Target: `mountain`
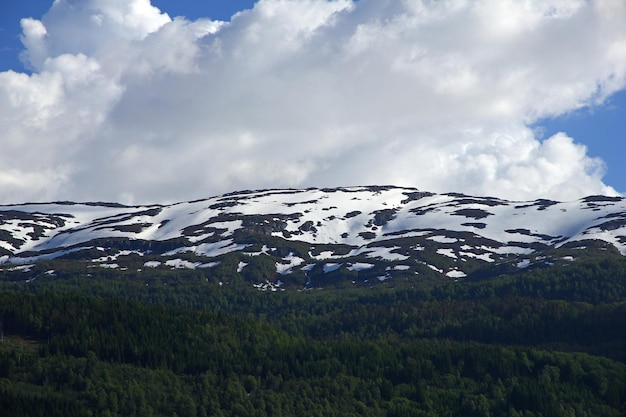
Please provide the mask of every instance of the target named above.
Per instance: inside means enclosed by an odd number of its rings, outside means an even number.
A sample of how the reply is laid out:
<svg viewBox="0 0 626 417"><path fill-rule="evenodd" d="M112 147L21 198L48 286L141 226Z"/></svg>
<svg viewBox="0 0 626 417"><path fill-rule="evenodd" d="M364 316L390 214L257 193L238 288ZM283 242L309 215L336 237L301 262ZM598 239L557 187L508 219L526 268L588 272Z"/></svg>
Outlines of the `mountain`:
<svg viewBox="0 0 626 417"><path fill-rule="evenodd" d="M626 197L591 196L567 203L542 199L533 201L511 201L490 197L477 197L454 193L440 194L390 186L372 186L325 189L243 191L202 200L166 205L129 206L106 203L82 203L62 202L0 206L0 275L25 280L58 273L63 261L78 263L87 271L109 269L137 276L154 274L166 270L196 270L223 284L239 278L262 289L323 287L333 285L372 285L386 280L445 279L452 280L491 276L536 268L550 268L592 256L626 256Z"/></svg>

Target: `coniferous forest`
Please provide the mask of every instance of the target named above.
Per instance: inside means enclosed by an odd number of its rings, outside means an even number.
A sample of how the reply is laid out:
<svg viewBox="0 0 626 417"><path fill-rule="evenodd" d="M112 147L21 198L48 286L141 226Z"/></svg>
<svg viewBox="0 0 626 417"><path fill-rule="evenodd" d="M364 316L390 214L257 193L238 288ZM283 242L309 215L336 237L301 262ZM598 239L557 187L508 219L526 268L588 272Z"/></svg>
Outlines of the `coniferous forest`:
<svg viewBox="0 0 626 417"><path fill-rule="evenodd" d="M626 261L620 256L605 259L580 261L567 266L474 280L395 282L391 280L372 287L263 292L235 279L220 286L208 271L155 272L147 281L116 271L92 271L87 279L72 263L51 262L42 269L57 268L56 277L26 282L0 277L0 416L180 416L519 416L566 417L626 416Z"/></svg>

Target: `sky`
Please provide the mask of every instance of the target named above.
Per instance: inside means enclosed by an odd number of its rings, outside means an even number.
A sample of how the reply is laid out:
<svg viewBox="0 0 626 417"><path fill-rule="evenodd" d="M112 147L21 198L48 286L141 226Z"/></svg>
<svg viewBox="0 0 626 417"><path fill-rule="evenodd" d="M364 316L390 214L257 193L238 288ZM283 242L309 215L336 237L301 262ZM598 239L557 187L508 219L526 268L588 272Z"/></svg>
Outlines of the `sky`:
<svg viewBox="0 0 626 417"><path fill-rule="evenodd" d="M114 201L127 204L173 203L249 189L387 185L408 186L435 192L453 192L518 200L545 198L564 201L595 194L622 195L626 192L626 22L626 3L622 0L264 0L257 1L134 0L20 0L0 4L0 204L51 201Z"/></svg>

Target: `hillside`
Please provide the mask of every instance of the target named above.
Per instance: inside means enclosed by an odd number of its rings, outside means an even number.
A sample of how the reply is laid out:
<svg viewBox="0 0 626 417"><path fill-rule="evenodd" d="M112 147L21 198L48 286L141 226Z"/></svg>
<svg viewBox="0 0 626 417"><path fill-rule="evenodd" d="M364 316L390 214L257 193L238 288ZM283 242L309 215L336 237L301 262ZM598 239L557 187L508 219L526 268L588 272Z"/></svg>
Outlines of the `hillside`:
<svg viewBox="0 0 626 417"><path fill-rule="evenodd" d="M147 416L166 417L372 416L581 417L626 415L626 238L626 199L593 195L570 203L545 200L522 202L454 194L438 194L397 187L354 187L331 189L245 191L203 200L166 205L130 206L108 203L71 203L25 204L0 207L0 415L42 417Z"/></svg>
<svg viewBox="0 0 626 417"><path fill-rule="evenodd" d="M321 287L349 282L358 285L370 285L391 279L401 280L481 277L564 264L599 255L626 255L626 198L592 196L569 202L539 200L522 202L457 194L438 194L407 188L377 186L325 189L245 191L202 200L166 205L133 206L105 203L73 203L25 204L0 207L0 269L15 279L35 279L41 271L35 266L46 260L79 260L84 266L150 274L157 270L188 269L205 270L208 275L223 277L225 282L239 276L262 289Z"/></svg>

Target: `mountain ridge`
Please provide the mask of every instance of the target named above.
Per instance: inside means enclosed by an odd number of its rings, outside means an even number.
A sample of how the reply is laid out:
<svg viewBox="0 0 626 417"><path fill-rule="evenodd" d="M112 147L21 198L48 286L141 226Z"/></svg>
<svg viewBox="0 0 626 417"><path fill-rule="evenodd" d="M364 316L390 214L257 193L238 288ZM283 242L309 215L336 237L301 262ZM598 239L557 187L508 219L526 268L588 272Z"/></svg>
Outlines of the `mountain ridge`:
<svg viewBox="0 0 626 417"><path fill-rule="evenodd" d="M41 260L75 259L95 267L144 272L159 269L200 269L210 273L227 267L230 274L242 275L260 287L282 285L301 287L324 286L334 281L373 282L396 278L410 279L429 276L458 279L492 270L549 267L557 263L569 262L590 251L626 254L626 197L590 196L567 202L539 199L531 201L512 201L491 197L479 197L456 193L439 194L406 187L384 186L248 190L188 202L132 206L113 203L82 203L66 202L13 204L0 207L0 269L27 272Z"/></svg>

